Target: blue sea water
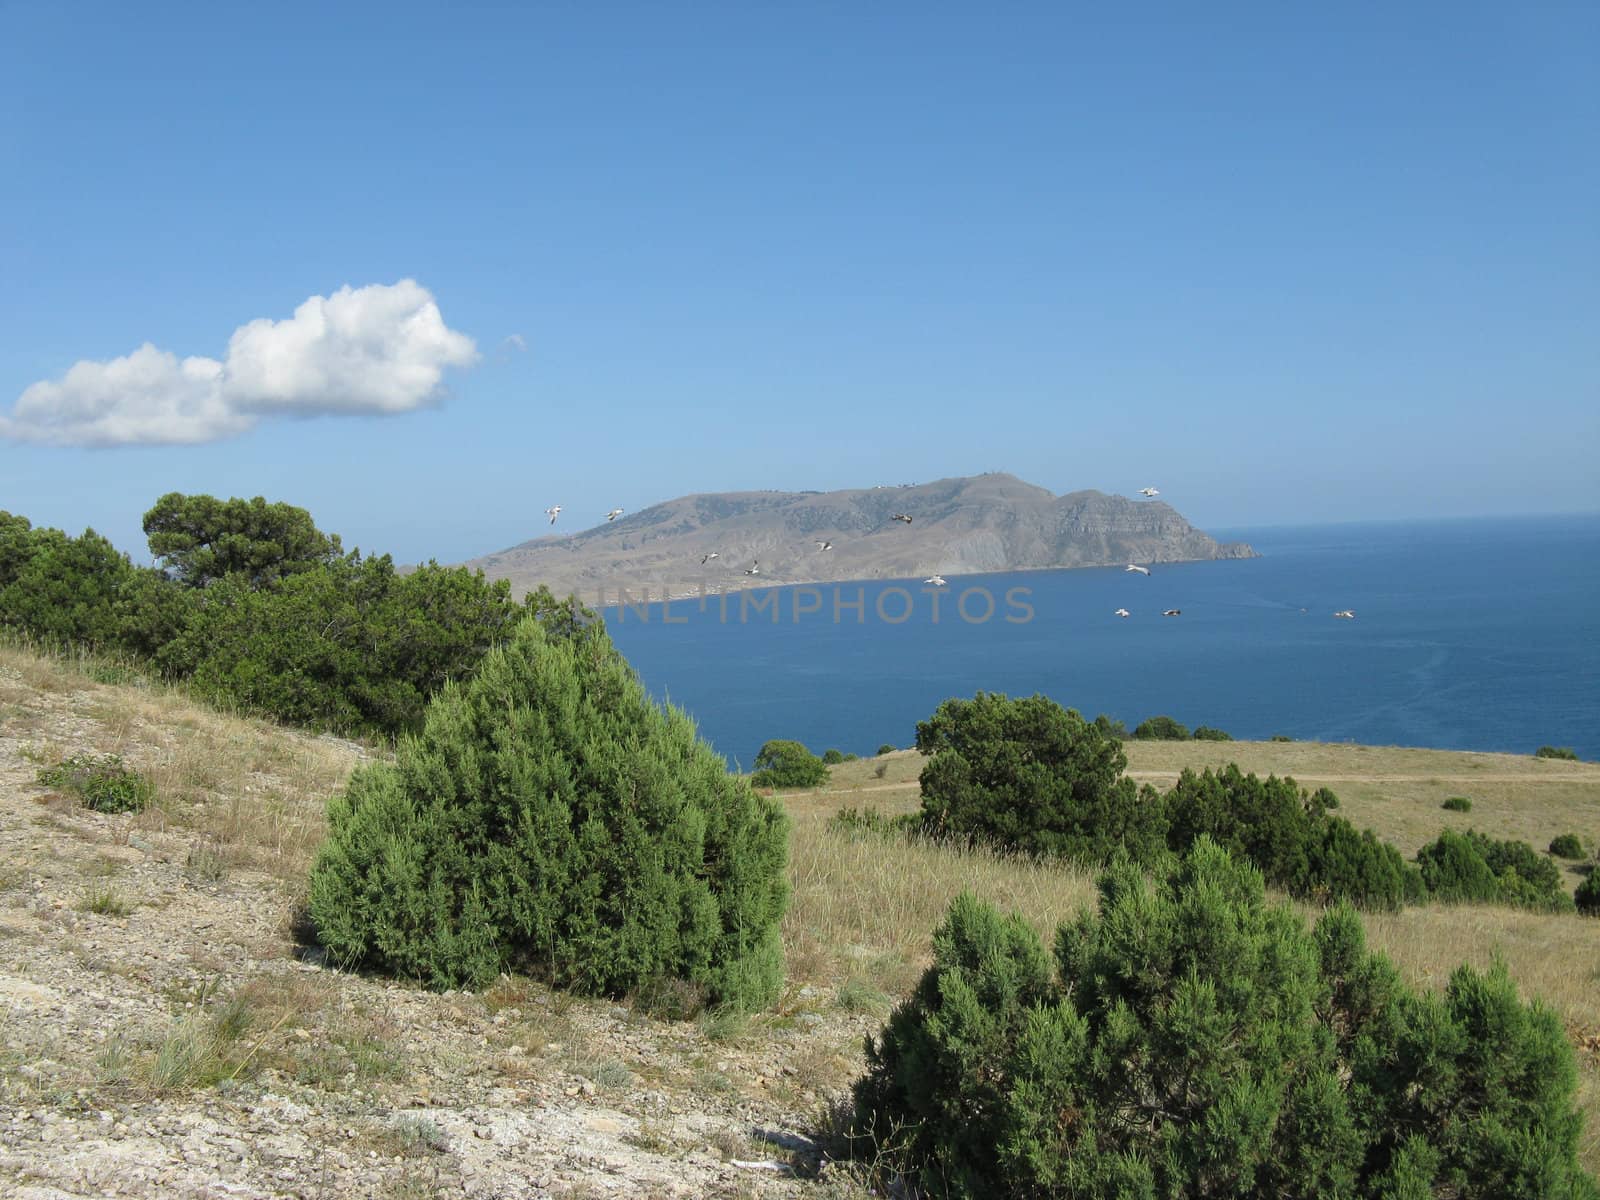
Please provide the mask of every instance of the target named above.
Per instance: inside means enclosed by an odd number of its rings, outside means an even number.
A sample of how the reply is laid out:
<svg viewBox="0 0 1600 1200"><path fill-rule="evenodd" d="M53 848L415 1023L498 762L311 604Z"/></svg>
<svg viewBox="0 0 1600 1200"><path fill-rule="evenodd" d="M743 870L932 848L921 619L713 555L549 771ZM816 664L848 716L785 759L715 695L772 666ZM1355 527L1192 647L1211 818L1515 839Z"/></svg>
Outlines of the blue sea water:
<svg viewBox="0 0 1600 1200"><path fill-rule="evenodd" d="M746 767L769 737L795 737L813 748L872 754L881 743L912 745L916 727L943 699L982 690L1047 695L1087 716L1103 712L1132 725L1156 713L1256 740L1280 733L1299 739L1530 753L1542 744L1573 747L1583 759L1600 759L1600 515L1216 530L1215 537L1252 543L1261 558L1154 566L1149 578L1110 568L949 577L935 620L932 591L914 580L797 587L639 609L603 609L612 636L654 694L687 710L717 750ZM1340 609L1355 610L1353 621L1331 616Z"/></svg>

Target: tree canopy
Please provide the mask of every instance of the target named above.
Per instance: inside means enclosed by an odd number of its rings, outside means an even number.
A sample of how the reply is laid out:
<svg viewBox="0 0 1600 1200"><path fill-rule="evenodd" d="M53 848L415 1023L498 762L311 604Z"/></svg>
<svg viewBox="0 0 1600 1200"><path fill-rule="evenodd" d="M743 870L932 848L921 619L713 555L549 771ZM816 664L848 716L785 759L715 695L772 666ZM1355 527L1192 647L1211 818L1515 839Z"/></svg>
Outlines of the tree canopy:
<svg viewBox="0 0 1600 1200"><path fill-rule="evenodd" d="M175 492L163 495L144 517L143 526L151 551L175 580L189 587L204 588L229 575L241 574L257 588L332 561L343 554L339 537L319 532L307 510L282 502L270 503L262 497L221 499L208 495L187 495Z"/></svg>

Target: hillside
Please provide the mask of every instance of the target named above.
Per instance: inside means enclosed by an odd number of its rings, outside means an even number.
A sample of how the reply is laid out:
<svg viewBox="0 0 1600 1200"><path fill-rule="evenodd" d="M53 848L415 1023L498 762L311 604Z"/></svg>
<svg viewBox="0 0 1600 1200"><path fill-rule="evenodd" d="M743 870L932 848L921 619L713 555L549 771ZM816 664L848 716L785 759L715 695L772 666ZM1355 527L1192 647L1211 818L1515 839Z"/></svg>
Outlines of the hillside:
<svg viewBox="0 0 1600 1200"><path fill-rule="evenodd" d="M492 577L510 579L518 594L544 583L558 594L575 593L587 603L614 601L619 587L654 597L755 586L974 573L1249 557L1255 553L1244 544L1221 544L1192 526L1168 504L1081 490L1060 496L1006 474L994 473L905 487L852 489L829 492L743 492L684 496L570 535L553 532L467 563ZM759 577L743 573L759 561ZM896 513L912 516L910 524L894 520ZM817 541L833 543L823 552Z"/></svg>
<svg viewBox="0 0 1600 1200"><path fill-rule="evenodd" d="M323 828L325 799L374 748L220 714L104 663L56 661L0 645L0 1193L37 1200L112 1194L146 1197L283 1196L369 1197L803 1197L864 1200L863 1167L825 1162L831 1114L863 1067L862 1045L926 967L931 931L962 889L1021 914L1043 933L1094 898L1087 873L935 845L852 836L828 824L842 807L914 808L922 759L912 751L839 765L825 789L784 795L793 823L790 909L783 926L788 982L777 1010L745 1019L657 1020L632 1004L576 998L512 977L483 993L434 994L388 979L336 971L296 940L295 915ZM1161 784L1182 766L1228 760L1335 788L1345 814L1410 850L1441 827L1469 825L1542 844L1570 829L1591 841L1600 818L1600 766L1511 756L1299 743L1129 743L1130 774ZM1414 983L1441 988L1455 964L1503 955L1525 995L1540 995L1562 1016L1580 1053L1586 1165L1600 1167L1600 1015L1587 966L1600 959L1600 920L1487 907L1429 905L1365 918L1370 936ZM135 816L94 813L36 782L38 768L79 752L118 753L155 782L156 807ZM1474 798L1467 816L1438 809L1450 793Z"/></svg>

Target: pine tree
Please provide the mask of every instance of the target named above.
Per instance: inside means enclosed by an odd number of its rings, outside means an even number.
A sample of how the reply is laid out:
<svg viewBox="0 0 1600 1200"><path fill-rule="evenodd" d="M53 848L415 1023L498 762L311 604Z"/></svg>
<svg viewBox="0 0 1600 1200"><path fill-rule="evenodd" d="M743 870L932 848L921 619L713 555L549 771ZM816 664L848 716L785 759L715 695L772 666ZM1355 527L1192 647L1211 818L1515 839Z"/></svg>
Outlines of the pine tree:
<svg viewBox="0 0 1600 1200"><path fill-rule="evenodd" d="M752 1008L771 1002L783 977L778 925L786 899L787 822L780 808L756 795L698 736L687 715L656 706L598 624L545 623L535 614L518 625L508 644L489 652L467 684L449 683L429 704L421 734L400 741L395 763L366 767L329 806L330 835L311 873L311 913L323 942L339 961L381 969L441 987L483 984L505 970L530 972L579 991L617 995L672 977L690 982L714 1002Z"/></svg>

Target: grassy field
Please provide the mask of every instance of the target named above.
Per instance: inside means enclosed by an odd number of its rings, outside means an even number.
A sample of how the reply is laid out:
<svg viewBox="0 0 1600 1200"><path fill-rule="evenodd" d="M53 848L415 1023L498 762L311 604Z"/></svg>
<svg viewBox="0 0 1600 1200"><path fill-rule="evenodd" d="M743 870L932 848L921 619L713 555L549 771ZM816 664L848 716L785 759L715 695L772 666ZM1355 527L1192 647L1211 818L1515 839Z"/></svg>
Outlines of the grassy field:
<svg viewBox="0 0 1600 1200"><path fill-rule="evenodd" d="M1043 936L1095 896L1090 874L967 850L840 831L830 819L847 806L900 814L918 807L919 754L903 751L835 766L826 787L781 795L793 821L790 907L784 921L789 993L777 1018L750 1022L738 1044L756 1059L803 1004L825 1013L838 1039L806 1061L801 1073L819 1088L844 1091L861 1070L860 1026L843 1018L881 1017L911 988L928 961L930 935L953 897L965 890L1023 915ZM0 736L40 763L77 751L117 752L154 777L161 802L129 824L179 828L222 861L266 875L284 894L299 889L323 833L325 802L355 763L385 752L215 712L157 685L130 686L114 668L0 647ZM1236 762L1246 770L1292 776L1305 787L1329 786L1341 797L1341 813L1411 853L1445 827L1471 828L1528 841L1541 851L1559 833L1576 832L1591 851L1600 832L1600 765L1501 755L1306 743L1183 743L1128 743L1129 769L1135 777L1164 787L1181 769ZM1504 959L1526 996L1538 997L1561 1015L1579 1052L1585 1164L1600 1173L1600 920L1473 906L1429 906L1366 918L1370 938L1419 986L1442 987L1455 965ZM1459 794L1474 802L1468 814L1442 811L1443 800Z"/></svg>
<svg viewBox="0 0 1600 1200"><path fill-rule="evenodd" d="M882 962L903 988L925 961L928 931L962 888L1023 915L1046 937L1077 907L1093 900L1092 880L1080 871L1036 866L945 848L872 838L860 842L829 828L829 818L844 808L873 808L890 815L919 808L918 775L924 760L913 750L836 765L825 788L783 794L795 823L795 900L786 928L791 952L832 959L835 978L849 960ZM1554 761L1514 755L1317 743L1128 742L1129 774L1162 788L1182 770L1235 763L1251 772L1292 776L1305 787L1329 786L1340 798L1342 815L1397 845L1408 857L1445 827L1470 828L1529 842L1542 851L1557 833L1576 832L1592 854L1600 828L1600 764ZM1600 1166L1600 920L1578 916L1548 916L1499 907L1430 905L1365 918L1371 944L1389 955L1409 981L1439 988L1463 961L1483 968L1502 957L1525 995L1540 998L1561 1015L1579 1052L1581 1103L1587 1116L1583 1158L1592 1171ZM1473 800L1471 813L1443 811L1442 801L1457 794ZM1575 887L1591 864L1564 864L1569 887Z"/></svg>
<svg viewBox="0 0 1600 1200"><path fill-rule="evenodd" d="M1231 762L1250 773L1292 777L1305 788L1329 787L1340 798L1340 813L1359 828L1369 827L1410 857L1445 828L1474 828L1496 837L1526 841L1542 852L1559 833L1575 833L1591 852L1600 838L1600 764L1543 759L1506 754L1321 743L1129 741L1125 745L1130 776L1165 790L1184 769L1219 768ZM834 766L830 784L807 802L875 807L894 814L918 807L918 777L923 759L913 750ZM1444 811L1442 802L1456 795L1471 800L1471 812ZM1574 864L1564 871L1570 888L1575 888L1586 868Z"/></svg>

